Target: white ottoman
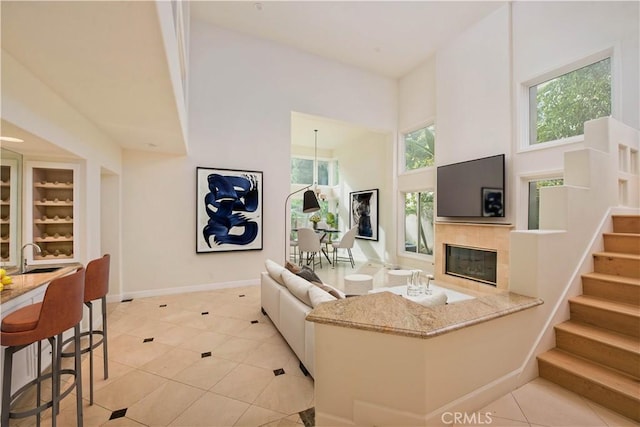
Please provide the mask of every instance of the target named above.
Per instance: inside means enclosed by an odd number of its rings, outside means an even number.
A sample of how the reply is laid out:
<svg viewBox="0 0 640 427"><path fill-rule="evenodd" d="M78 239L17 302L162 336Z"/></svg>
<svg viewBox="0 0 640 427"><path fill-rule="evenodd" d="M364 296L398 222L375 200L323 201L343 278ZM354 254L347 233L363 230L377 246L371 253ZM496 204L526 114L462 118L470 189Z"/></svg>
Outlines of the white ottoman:
<svg viewBox="0 0 640 427"><path fill-rule="evenodd" d="M402 270L389 270L387 273L387 282L388 286L407 285L407 279L411 277L412 272L409 270Z"/></svg>
<svg viewBox="0 0 640 427"><path fill-rule="evenodd" d="M346 295L364 295L368 293L373 287L373 277L369 275L363 274L352 274L344 277L344 291Z"/></svg>

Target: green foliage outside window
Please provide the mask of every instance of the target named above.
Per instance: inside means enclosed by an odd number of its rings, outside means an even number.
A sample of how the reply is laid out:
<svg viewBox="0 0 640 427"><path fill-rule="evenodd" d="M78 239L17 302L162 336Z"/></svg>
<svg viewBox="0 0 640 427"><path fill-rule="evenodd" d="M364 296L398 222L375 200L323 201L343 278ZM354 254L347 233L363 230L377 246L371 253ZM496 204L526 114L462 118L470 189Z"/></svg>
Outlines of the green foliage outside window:
<svg viewBox="0 0 640 427"><path fill-rule="evenodd" d="M584 122L590 120L611 115L611 60L608 58L586 66L530 88L531 105L536 105L536 110L531 112L531 128L530 143L535 144L584 134Z"/></svg>
<svg viewBox="0 0 640 427"><path fill-rule="evenodd" d="M404 135L405 148L405 170L412 170L434 165L435 129L435 125L431 125L406 134Z"/></svg>
<svg viewBox="0 0 640 427"><path fill-rule="evenodd" d="M427 255L433 255L433 243L434 195L433 190L428 192L410 193L405 193L405 251Z"/></svg>
<svg viewBox="0 0 640 427"><path fill-rule="evenodd" d="M529 183L529 200L528 229L539 229L539 217L540 195L540 189L544 187L558 186L563 185L563 179L559 178L560 179L550 179L531 181Z"/></svg>

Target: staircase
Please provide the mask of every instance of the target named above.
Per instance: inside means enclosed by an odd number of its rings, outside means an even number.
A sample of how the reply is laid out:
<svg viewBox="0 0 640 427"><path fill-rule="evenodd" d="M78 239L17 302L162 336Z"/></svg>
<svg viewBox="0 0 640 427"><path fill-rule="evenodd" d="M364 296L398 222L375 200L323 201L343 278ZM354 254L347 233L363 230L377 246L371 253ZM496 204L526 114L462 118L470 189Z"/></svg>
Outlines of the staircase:
<svg viewBox="0 0 640 427"><path fill-rule="evenodd" d="M538 375L640 423L640 216L613 215L613 233L604 233L604 252L594 253L594 272L582 275L583 295L569 299L570 311L570 320L556 326L556 347L538 356Z"/></svg>

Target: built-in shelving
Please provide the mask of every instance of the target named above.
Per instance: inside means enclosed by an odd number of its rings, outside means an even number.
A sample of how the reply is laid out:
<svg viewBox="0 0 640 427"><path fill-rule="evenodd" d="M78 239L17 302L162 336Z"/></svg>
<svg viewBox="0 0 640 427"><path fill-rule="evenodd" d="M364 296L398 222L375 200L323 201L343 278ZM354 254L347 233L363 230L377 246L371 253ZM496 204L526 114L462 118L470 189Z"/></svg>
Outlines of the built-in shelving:
<svg viewBox="0 0 640 427"><path fill-rule="evenodd" d="M0 262L2 266L9 266L16 265L16 259L17 207L18 203L17 196L17 161L13 159L3 159L0 168Z"/></svg>
<svg viewBox="0 0 640 427"><path fill-rule="evenodd" d="M75 261L77 241L75 237L77 228L76 220L77 216L77 169L76 165L44 164L37 161L27 166L28 188L29 211L27 217L29 218L28 231L30 242L36 243L41 249L40 253L28 251L28 260L34 263Z"/></svg>

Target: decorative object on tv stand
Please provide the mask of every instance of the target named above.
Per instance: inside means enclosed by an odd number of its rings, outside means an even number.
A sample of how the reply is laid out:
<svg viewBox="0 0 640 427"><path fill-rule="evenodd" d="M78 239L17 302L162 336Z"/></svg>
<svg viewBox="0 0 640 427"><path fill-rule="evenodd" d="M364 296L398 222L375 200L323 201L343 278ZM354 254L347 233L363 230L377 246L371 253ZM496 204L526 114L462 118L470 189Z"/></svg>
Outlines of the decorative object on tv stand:
<svg viewBox="0 0 640 427"><path fill-rule="evenodd" d="M359 191L350 193L350 228L356 225L359 227L355 238L378 241L378 189Z"/></svg>
<svg viewBox="0 0 640 427"><path fill-rule="evenodd" d="M244 250L262 250L263 240L262 226L263 218L263 173L259 171L251 171L197 167L196 242L196 253L220 252Z"/></svg>

